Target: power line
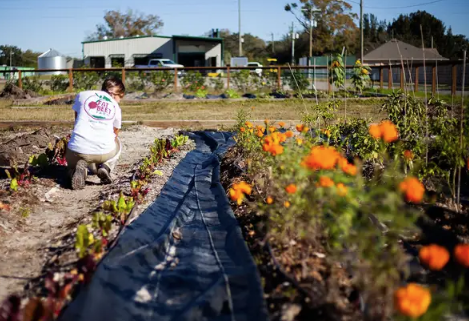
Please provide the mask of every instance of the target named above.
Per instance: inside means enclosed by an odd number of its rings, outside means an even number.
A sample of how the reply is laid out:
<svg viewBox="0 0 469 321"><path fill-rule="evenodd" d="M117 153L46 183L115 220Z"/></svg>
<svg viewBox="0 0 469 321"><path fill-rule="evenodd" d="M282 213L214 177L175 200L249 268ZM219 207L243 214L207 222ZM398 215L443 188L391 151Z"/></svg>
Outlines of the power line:
<svg viewBox="0 0 469 321"><path fill-rule="evenodd" d="M364 6L364 7L368 9L402 9L415 7L429 5L445 1L446 0L434 0L434 1L423 3L416 4L412 5L405 6L387 7L382 7ZM356 4L360 4L359 2L351 0L345 0Z"/></svg>

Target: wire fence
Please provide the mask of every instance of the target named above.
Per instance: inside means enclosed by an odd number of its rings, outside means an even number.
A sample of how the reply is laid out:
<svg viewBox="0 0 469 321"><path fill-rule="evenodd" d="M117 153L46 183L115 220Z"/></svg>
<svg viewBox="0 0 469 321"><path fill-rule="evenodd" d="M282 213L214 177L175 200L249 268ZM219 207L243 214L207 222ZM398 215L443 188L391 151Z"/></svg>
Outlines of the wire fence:
<svg viewBox="0 0 469 321"><path fill-rule="evenodd" d="M21 88L30 83L32 78L43 79L41 85L53 90L59 88L63 91L73 91L77 89L90 89L110 75L121 78L128 88L139 90L150 88L169 90L174 92L183 91L193 91L202 89L220 92L232 89L242 92L269 91L308 90L332 91L352 87L351 80L354 66L346 66L346 88L336 88L329 83L330 66L280 66L258 67L227 67L143 68L91 68L69 69L42 69L28 70L25 78L23 70L2 70L0 74L3 78L15 82ZM461 88L464 71L462 61L447 61L439 63L428 63L425 67L420 63L409 63L389 65L371 66L371 89L409 89L417 92L422 90L426 84L433 93L444 92L455 95Z"/></svg>

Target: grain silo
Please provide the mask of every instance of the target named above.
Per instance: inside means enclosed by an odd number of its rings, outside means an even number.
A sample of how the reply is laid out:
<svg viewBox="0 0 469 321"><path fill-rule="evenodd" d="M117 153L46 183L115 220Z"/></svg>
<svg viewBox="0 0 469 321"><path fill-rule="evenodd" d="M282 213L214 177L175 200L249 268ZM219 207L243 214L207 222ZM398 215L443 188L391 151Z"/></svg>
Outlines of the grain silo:
<svg viewBox="0 0 469 321"><path fill-rule="evenodd" d="M55 69L57 70L62 69L66 69L67 67L66 62L66 58L63 56L58 52L56 50L50 49L38 57L38 69ZM58 72L53 72L41 73L44 74L62 74L65 72L56 71Z"/></svg>

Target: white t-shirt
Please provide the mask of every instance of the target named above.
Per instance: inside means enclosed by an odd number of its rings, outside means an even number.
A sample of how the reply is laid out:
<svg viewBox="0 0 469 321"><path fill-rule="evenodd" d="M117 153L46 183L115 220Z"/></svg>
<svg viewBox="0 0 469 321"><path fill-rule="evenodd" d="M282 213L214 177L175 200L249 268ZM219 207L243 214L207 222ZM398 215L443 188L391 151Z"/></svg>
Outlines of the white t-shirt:
<svg viewBox="0 0 469 321"><path fill-rule="evenodd" d="M77 153L93 155L100 155L109 153L114 150L116 145L115 140L114 127L120 129L121 127L121 110L117 102L107 93L100 91L86 91L78 94L72 109L77 112L77 116L71 138L68 144L69 149Z"/></svg>

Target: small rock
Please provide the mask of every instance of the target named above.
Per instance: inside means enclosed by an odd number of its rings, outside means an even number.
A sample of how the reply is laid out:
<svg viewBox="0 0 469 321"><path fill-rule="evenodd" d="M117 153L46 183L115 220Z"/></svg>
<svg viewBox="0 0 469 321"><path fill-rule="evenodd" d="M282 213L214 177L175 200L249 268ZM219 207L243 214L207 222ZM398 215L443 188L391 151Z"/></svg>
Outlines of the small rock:
<svg viewBox="0 0 469 321"><path fill-rule="evenodd" d="M319 258L325 258L326 256L325 254L317 252L314 252L313 255Z"/></svg>
<svg viewBox="0 0 469 321"><path fill-rule="evenodd" d="M297 304L286 304L282 306L282 315L281 320L284 321L294 321L296 317L301 311L301 306L300 306Z"/></svg>

